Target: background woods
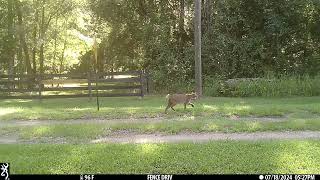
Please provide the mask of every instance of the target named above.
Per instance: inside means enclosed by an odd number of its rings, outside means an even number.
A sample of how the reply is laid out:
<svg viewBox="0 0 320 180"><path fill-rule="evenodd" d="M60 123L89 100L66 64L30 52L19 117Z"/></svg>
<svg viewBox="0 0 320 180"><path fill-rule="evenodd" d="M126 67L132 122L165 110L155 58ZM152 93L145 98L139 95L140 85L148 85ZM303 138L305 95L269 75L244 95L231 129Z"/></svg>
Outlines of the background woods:
<svg viewBox="0 0 320 180"><path fill-rule="evenodd" d="M127 0L0 0L0 73L5 74L22 74L87 72L91 65L93 37L99 39L98 59L100 71L108 72L134 70L148 70L152 77L156 91L177 91L191 90L194 85L194 69L193 30L194 5L192 0L139 0L135 1ZM213 83L219 86L219 90L210 90L212 95L217 95L216 91L225 92L219 81L235 78L244 78L279 77L287 76L294 77L307 76L311 78L316 77L320 69L320 2L316 0L308 0L304 1L296 0L287 1L269 0L202 0L202 55L204 83L208 90Z"/></svg>

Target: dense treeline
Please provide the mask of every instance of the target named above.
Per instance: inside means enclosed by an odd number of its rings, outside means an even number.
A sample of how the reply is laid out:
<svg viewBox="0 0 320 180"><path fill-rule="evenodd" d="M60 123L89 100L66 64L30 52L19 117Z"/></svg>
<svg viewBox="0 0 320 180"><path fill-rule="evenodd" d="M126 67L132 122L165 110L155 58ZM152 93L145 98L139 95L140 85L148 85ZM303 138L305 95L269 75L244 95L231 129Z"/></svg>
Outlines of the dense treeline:
<svg viewBox="0 0 320 180"><path fill-rule="evenodd" d="M78 62L77 58L80 56L81 51L86 51L87 47L87 43L79 36L80 32L85 34L91 32L89 28L83 27L90 23L86 19L85 4L85 0L0 0L0 73L19 74L53 73L64 73L71 69L72 65Z"/></svg>
<svg viewBox="0 0 320 180"><path fill-rule="evenodd" d="M164 87L171 88L192 85L194 77L194 53L193 46L194 32L193 21L194 11L193 0L90 0L86 1L60 0L0 0L0 72L12 73L63 72L71 72L87 71L90 66L92 38L100 39L98 56L100 64L100 71L117 71L142 69L147 70L151 73L157 87ZM317 75L320 69L320 0L202 0L202 51L203 71L205 79L224 79L248 77L261 77L271 73L276 76L285 75L306 75L313 76Z"/></svg>

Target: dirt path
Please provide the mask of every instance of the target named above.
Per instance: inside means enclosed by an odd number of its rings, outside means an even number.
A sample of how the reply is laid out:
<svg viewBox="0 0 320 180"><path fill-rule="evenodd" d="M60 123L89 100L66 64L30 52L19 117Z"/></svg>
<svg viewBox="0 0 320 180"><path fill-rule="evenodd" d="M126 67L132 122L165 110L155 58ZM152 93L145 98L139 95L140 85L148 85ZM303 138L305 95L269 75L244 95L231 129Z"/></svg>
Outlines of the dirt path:
<svg viewBox="0 0 320 180"><path fill-rule="evenodd" d="M156 117L158 118L138 118L118 119L82 119L62 120L20 120L0 121L0 127L9 126L36 126L47 125L66 124L76 124L91 123L95 124L104 123L110 123L108 124L117 123L141 123L160 122L166 119L160 118Z"/></svg>
<svg viewBox="0 0 320 180"><path fill-rule="evenodd" d="M187 118L185 117L168 118L162 117L156 117L152 118L150 117L148 118L137 118L115 119L103 119L99 118L93 119L92 118L88 119L83 119L61 120L16 120L4 121L0 121L0 127L11 126L36 126L47 125L66 124L73 124L92 123L94 124L99 123L106 123L110 124L121 123L150 123L168 121L173 121ZM231 117L227 117L227 119L235 121L241 120L244 121L246 120L251 121L261 121L276 122L283 121L287 120L287 117L257 117L251 116L247 117L229 116ZM213 119L216 117L212 117Z"/></svg>
<svg viewBox="0 0 320 180"><path fill-rule="evenodd" d="M291 139L320 139L320 131L296 131L294 132L267 132L245 133L185 133L173 135L149 134L122 134L114 136L106 137L98 139L91 141L93 143L166 143L189 142L204 142L220 140L247 140L251 141L262 140L268 140Z"/></svg>
<svg viewBox="0 0 320 180"><path fill-rule="evenodd" d="M115 133L108 136L84 142L77 142L80 143L86 143L90 144L95 143L174 143L187 142L200 143L212 141L225 140L249 141L268 140L284 140L293 139L297 140L308 139L315 139L320 140L320 131L305 131L283 132L267 132L245 133L182 133L174 135L156 134L139 134L131 132L124 132L120 131L122 132ZM61 137L54 138L50 137L38 139L39 140L21 141L18 137L12 136L8 137L0 137L0 144L36 144L40 143L57 144L65 144L70 143L65 138Z"/></svg>
<svg viewBox="0 0 320 180"><path fill-rule="evenodd" d="M185 142L203 142L219 140L247 140L252 141L257 140L280 139L320 139L320 131L304 131L282 132L267 132L245 133L203 133L185 132L174 135L162 134L158 133L152 134L139 134L135 132L127 131L116 131L108 136L90 140L78 140L79 143L161 143L166 142L170 143ZM31 126L51 125L60 124L76 124L87 123L91 124L98 123L105 123L109 124L118 123L150 123L170 121L179 121L179 118L183 119L186 117L181 117L172 119L168 119L164 117L157 117L153 118L141 118L119 119L85 119L63 120L22 120L0 121L0 127ZM0 135L0 144L29 144L40 143L61 144L73 142L69 138L68 142L64 137L45 137L38 139L34 139L26 141L19 139L18 135L10 134L12 135ZM288 119L285 117L242 117L232 116L228 119L234 121L240 120L261 121L284 121Z"/></svg>

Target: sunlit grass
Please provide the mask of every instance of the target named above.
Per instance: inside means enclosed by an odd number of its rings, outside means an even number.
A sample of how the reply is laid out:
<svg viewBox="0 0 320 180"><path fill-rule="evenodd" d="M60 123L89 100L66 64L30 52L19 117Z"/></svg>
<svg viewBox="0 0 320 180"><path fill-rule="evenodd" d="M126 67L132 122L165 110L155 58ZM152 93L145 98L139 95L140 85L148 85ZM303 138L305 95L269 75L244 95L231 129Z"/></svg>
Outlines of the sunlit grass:
<svg viewBox="0 0 320 180"><path fill-rule="evenodd" d="M17 113L17 112L21 111L21 108L17 107L12 107L10 108L0 108L0 117L3 116L7 116L11 114Z"/></svg>
<svg viewBox="0 0 320 180"><path fill-rule="evenodd" d="M69 124L61 124L29 126L16 126L0 127L0 134L13 134L18 136L23 141L31 141L43 138L65 138L68 142L83 143L106 136L113 132L122 131L134 132L143 134L144 133L157 133L172 134L188 132L221 132L225 133L244 132L286 131L302 131L306 130L315 131L320 131L320 118L296 119L290 119L283 121L278 121L272 122L268 121L248 120L234 120L222 118L215 119L205 118L196 118L192 120L180 121L177 119L172 119L154 122L130 122L108 123L109 122L101 123L89 123Z"/></svg>
<svg viewBox="0 0 320 180"><path fill-rule="evenodd" d="M234 115L247 116L251 115L260 116L281 116L298 112L303 112L311 114L320 114L320 97L306 97L284 98L223 98L207 97L195 102L195 108L187 107L186 111L183 110L183 105L176 105L176 112L169 110L167 115L163 113L166 106L166 101L164 97L158 96L147 96L142 99L138 97L104 98L100 98L100 111L97 111L95 97L90 102L88 98L60 99L44 99L40 102L39 100L6 100L0 101L0 120L23 119L27 120L34 119L51 119L60 120L82 118L126 118L133 117L137 118L148 117L171 117L182 116L187 114L195 116L212 115Z"/></svg>
<svg viewBox="0 0 320 180"><path fill-rule="evenodd" d="M11 166L11 173L16 174L78 174L82 173L93 174L97 174L101 173L106 174L141 174L139 173L149 174L235 174L319 174L320 170L320 142L315 140L301 141L288 141L265 141L251 142L243 141L239 142L233 141L223 141L195 144L184 143L180 144L106 144L63 145L51 144L31 145L0 145L0 159L4 162L9 162Z"/></svg>

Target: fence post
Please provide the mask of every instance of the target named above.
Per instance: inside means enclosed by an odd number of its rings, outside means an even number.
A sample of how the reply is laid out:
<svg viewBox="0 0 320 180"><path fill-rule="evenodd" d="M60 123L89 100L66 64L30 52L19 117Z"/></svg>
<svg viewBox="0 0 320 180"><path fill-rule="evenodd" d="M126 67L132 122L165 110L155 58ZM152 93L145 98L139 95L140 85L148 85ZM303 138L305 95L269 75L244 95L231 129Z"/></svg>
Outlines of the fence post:
<svg viewBox="0 0 320 180"><path fill-rule="evenodd" d="M149 72L147 71L146 70L145 75L146 89L147 94L151 93L150 92L149 85Z"/></svg>
<svg viewBox="0 0 320 180"><path fill-rule="evenodd" d="M90 102L92 99L92 92L91 77L91 72L90 70L87 74L88 83L89 97Z"/></svg>
<svg viewBox="0 0 320 180"><path fill-rule="evenodd" d="M141 69L140 74L140 88L141 98L145 97L144 96L144 85L143 76L143 72Z"/></svg>
<svg viewBox="0 0 320 180"><path fill-rule="evenodd" d="M42 74L41 74L39 75L38 76L38 84L39 88L38 86L39 90L39 98L38 96L39 100L41 100L42 92Z"/></svg>

